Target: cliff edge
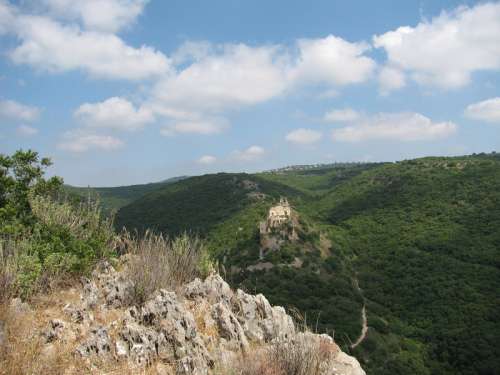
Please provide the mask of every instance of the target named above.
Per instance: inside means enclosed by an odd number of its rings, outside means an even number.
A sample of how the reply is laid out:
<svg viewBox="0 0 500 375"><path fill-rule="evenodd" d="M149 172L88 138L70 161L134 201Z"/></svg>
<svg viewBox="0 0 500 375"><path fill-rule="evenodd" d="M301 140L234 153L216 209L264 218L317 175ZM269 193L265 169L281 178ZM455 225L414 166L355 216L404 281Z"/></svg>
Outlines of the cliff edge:
<svg viewBox="0 0 500 375"><path fill-rule="evenodd" d="M282 307L272 306L262 294L250 295L241 290L233 291L220 275L212 274L204 280L196 279L176 291L158 290L140 306L130 305L130 295L133 287L123 271L118 271L105 261L99 265L90 278L82 278L80 286L58 292L30 306L15 298L11 302L2 333L3 341L0 345L17 345L21 348L32 346L30 358L23 357L26 353L20 348L19 361L35 361L30 366L40 373L56 368L56 373L67 374L93 373L98 374L129 373L206 375L210 374L281 375L297 374L326 375L366 375L357 360L343 352L330 336L315 334L299 329Z"/></svg>

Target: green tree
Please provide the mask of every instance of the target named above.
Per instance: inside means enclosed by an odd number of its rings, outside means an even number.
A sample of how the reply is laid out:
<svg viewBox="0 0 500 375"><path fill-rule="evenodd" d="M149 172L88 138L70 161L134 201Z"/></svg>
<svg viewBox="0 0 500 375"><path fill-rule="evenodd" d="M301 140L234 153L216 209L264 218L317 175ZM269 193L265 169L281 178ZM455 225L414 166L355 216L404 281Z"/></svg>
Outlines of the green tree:
<svg viewBox="0 0 500 375"><path fill-rule="evenodd" d="M32 213L28 198L30 193L37 195L45 195L55 193L61 187L63 182L60 177L44 178L46 168L52 164L49 158L41 158L37 152L30 150L24 151L19 149L12 156L0 154L0 223L0 234L14 234L22 230L23 226L32 222Z"/></svg>

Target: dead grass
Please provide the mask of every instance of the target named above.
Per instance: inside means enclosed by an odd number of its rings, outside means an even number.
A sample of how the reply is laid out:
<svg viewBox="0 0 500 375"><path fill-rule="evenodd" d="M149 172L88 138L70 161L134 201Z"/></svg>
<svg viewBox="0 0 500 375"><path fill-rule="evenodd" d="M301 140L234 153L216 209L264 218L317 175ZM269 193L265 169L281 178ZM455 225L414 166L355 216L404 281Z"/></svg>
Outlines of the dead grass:
<svg viewBox="0 0 500 375"><path fill-rule="evenodd" d="M255 349L251 352L241 356L233 363L230 364L219 372L222 375L318 375L324 373L330 362L339 350L337 345L325 338L306 334L299 334L289 339L284 339L278 340L265 348Z"/></svg>
<svg viewBox="0 0 500 375"><path fill-rule="evenodd" d="M203 265L206 253L202 243L198 238L184 234L172 240L148 231L142 238L126 241L132 245L130 251L132 256L128 265L127 273L134 286L133 304L142 304L154 291L162 288L175 291L181 286L203 273Z"/></svg>
<svg viewBox="0 0 500 375"><path fill-rule="evenodd" d="M46 318L37 311L30 311L26 312L14 311L3 303L0 314L0 319L4 325L4 336L5 341L0 350L0 375L64 374L71 364L75 364L75 359L72 354L73 347L67 343L57 342L50 346L46 346L40 333L41 328L45 326L47 322Z"/></svg>
<svg viewBox="0 0 500 375"><path fill-rule="evenodd" d="M0 305L6 304L17 292L16 282L15 251L12 241L8 241L5 239L0 238Z"/></svg>

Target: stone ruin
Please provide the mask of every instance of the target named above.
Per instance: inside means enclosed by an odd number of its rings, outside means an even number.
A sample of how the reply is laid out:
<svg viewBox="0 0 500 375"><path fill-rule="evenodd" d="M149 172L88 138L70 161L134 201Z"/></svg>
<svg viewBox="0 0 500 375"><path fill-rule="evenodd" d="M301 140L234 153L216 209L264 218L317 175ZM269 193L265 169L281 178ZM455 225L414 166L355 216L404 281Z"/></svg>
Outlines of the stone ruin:
<svg viewBox="0 0 500 375"><path fill-rule="evenodd" d="M267 219L259 224L260 243L261 247L260 256L262 259L265 252L271 250L279 250L281 245L288 241L294 241L298 240L297 228L297 218L292 209L286 197L281 197L279 203L269 209Z"/></svg>

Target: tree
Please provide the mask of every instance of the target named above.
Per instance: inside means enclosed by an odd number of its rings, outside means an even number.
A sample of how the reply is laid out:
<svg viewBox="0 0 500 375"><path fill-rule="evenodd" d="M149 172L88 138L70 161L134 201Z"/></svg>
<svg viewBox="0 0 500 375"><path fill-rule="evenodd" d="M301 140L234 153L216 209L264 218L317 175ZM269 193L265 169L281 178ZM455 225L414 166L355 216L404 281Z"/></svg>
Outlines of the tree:
<svg viewBox="0 0 500 375"><path fill-rule="evenodd" d="M42 195L52 194L59 190L62 185L63 181L60 177L53 177L49 179L44 178L45 170L52 164L49 158L41 158L37 152L30 150L24 151L19 149L11 156L0 154L0 223L0 234L14 234L20 230L24 224L29 223L32 219L31 208L29 202L29 194Z"/></svg>

